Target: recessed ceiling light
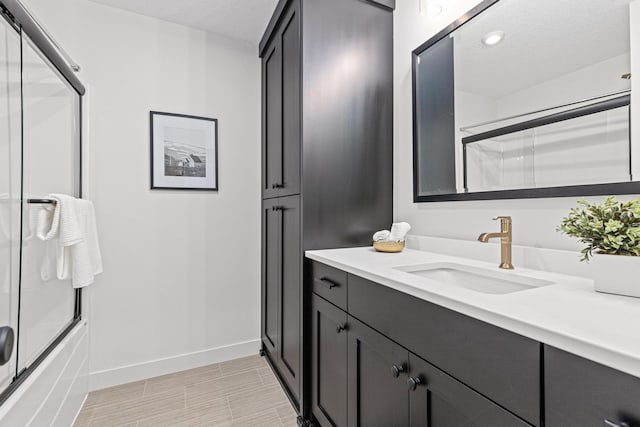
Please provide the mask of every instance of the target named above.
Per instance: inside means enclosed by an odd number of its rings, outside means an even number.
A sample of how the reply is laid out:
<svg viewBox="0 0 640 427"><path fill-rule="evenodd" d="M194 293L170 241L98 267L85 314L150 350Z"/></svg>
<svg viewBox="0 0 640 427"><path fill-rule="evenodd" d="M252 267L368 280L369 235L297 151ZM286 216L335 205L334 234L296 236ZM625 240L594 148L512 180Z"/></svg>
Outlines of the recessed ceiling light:
<svg viewBox="0 0 640 427"><path fill-rule="evenodd" d="M504 38L505 36L505 32L503 31L494 31L487 33L482 39L482 43L488 46L494 46L501 42Z"/></svg>

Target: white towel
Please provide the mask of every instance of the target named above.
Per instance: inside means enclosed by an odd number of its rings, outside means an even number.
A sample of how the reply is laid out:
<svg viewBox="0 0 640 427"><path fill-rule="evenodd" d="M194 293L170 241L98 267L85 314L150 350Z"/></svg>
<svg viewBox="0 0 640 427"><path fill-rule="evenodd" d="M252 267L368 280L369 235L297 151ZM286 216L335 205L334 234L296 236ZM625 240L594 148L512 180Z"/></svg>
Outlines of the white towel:
<svg viewBox="0 0 640 427"><path fill-rule="evenodd" d="M397 242L400 241L404 241L407 235L411 228L409 224L405 222L399 223L393 223L390 233L387 239L389 241Z"/></svg>
<svg viewBox="0 0 640 427"><path fill-rule="evenodd" d="M71 279L74 288L80 288L94 283L96 275L102 273L102 263L95 218L95 214L92 202L60 194L52 194L47 197L57 202L54 206L50 206L39 212L36 230L36 236L45 242L57 238L56 257L56 273L59 280ZM43 269L43 278L47 275Z"/></svg>
<svg viewBox="0 0 640 427"><path fill-rule="evenodd" d="M390 231L388 230L383 230L376 232L373 236L373 241L376 242L386 241L390 233Z"/></svg>

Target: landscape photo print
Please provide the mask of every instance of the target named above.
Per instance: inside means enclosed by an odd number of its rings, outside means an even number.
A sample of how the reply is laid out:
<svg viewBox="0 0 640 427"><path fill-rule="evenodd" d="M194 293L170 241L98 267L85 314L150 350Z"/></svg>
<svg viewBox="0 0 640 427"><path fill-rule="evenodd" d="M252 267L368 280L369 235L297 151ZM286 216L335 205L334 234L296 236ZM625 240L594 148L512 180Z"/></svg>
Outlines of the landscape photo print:
<svg viewBox="0 0 640 427"><path fill-rule="evenodd" d="M151 111L150 115L151 141L151 153L152 189L181 189L218 190L217 167L217 119L186 115Z"/></svg>

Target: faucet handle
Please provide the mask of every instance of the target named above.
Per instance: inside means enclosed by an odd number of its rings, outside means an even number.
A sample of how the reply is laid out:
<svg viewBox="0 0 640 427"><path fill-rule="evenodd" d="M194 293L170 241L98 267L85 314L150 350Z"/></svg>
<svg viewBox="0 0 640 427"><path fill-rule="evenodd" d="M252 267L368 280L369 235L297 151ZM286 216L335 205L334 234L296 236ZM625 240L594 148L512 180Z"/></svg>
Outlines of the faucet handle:
<svg viewBox="0 0 640 427"><path fill-rule="evenodd" d="M506 233L509 235L509 239L511 239L512 228L513 226L512 220L511 216L499 216L497 217L492 219L496 220L500 220L500 225L501 231L502 233Z"/></svg>

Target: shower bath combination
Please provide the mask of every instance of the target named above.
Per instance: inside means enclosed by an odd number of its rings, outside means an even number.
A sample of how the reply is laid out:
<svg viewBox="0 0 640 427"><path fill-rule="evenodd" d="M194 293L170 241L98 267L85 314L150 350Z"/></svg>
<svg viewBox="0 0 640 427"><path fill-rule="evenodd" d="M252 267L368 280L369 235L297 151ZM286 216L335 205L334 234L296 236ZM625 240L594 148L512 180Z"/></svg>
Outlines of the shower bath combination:
<svg viewBox="0 0 640 427"><path fill-rule="evenodd" d="M80 291L72 288L68 281L59 281L54 274L45 274L44 267L55 248L52 242L45 242L35 237L34 218L39 210L49 208L54 202L45 196L52 193L62 193L81 197L81 104L85 89L71 69L77 67L26 9L18 1L4 1L0 23L0 258L0 404L6 400L11 394L60 343L81 320Z"/></svg>

